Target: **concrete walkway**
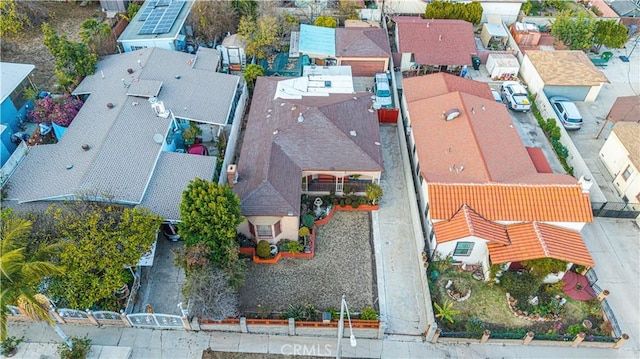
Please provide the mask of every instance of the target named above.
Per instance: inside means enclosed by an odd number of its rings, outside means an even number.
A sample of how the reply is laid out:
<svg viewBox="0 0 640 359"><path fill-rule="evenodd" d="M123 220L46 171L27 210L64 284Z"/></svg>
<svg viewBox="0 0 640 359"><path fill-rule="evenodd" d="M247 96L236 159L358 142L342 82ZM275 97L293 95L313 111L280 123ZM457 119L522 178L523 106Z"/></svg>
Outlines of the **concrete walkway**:
<svg viewBox="0 0 640 359"><path fill-rule="evenodd" d="M139 358L146 359L180 359L184 358L201 359L203 349L211 348L216 351L277 354L285 356L290 356L295 354L322 357L336 357L336 338L320 338L211 332L194 332L114 327L98 327L62 325L63 330L69 335L81 337L85 335L92 339L92 354L88 358L111 359ZM392 336L384 340L358 339L356 348L351 347L348 340L343 341L343 356L362 358L530 358L637 358L640 354L629 346L618 350L610 349L530 346L493 344L469 344L465 345L439 344L434 345L420 341L398 340ZM26 342L19 346L18 358L56 358L55 347L62 341L49 326L43 323L12 323L8 327L14 337L24 335Z"/></svg>
<svg viewBox="0 0 640 359"><path fill-rule="evenodd" d="M376 255L381 319L386 325L385 334L422 335L427 328L425 291L421 278L419 256L416 241L415 228L421 226L410 210L411 204L408 197L408 191L413 191L413 184L407 182L396 126L380 126L383 153L384 169L380 183L384 193L377 213L373 213L374 244Z"/></svg>

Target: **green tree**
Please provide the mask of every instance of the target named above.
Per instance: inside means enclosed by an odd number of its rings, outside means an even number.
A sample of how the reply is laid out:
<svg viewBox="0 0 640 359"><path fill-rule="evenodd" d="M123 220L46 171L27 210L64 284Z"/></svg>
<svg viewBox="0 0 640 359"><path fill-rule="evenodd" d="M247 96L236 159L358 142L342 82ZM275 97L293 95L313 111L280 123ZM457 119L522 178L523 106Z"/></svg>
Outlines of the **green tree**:
<svg viewBox="0 0 640 359"><path fill-rule="evenodd" d="M563 261L557 259L551 258L540 258L531 260L521 261L522 265L530 269L531 273L535 275L540 278L543 278L552 273L556 273L567 270L567 263Z"/></svg>
<svg viewBox="0 0 640 359"><path fill-rule="evenodd" d="M588 50L593 44L593 40L596 20L581 12L575 18L569 10L566 10L559 13L552 25L551 32L552 36L561 41L572 50Z"/></svg>
<svg viewBox="0 0 640 359"><path fill-rule="evenodd" d="M210 250L209 258L213 264L224 271L229 277L230 283L236 288L242 281L244 267L238 256L239 243L236 241L237 227L242 221L240 206L240 200L228 185L218 185L217 183L196 178L195 180L191 181L182 195L180 210L182 222L178 224L181 235L185 240L187 246L193 246L203 242Z"/></svg>
<svg viewBox="0 0 640 359"><path fill-rule="evenodd" d="M92 52L97 53L99 48L105 41L109 39L112 32L111 28L108 23L104 22L98 22L95 18L91 18L84 21L81 25L80 29L79 34L83 43L90 47Z"/></svg>
<svg viewBox="0 0 640 359"><path fill-rule="evenodd" d="M12 34L16 34L22 31L24 27L24 25L28 25L29 23L27 16L21 13L17 10L15 0L0 0L0 36L3 36Z"/></svg>
<svg viewBox="0 0 640 359"><path fill-rule="evenodd" d="M277 46L279 40L278 35L281 30L275 17L260 17L257 21L249 16L243 16L240 21L238 28L238 35L244 40L246 45L245 50L246 54L252 57L259 58L263 58L272 50Z"/></svg>
<svg viewBox="0 0 640 359"><path fill-rule="evenodd" d="M142 5L131 2L130 2L127 8L127 20L129 21L134 18L137 14L141 7L141 6Z"/></svg>
<svg viewBox="0 0 640 359"><path fill-rule="evenodd" d="M21 304L23 308L27 306L33 306L35 314L45 318L50 324L54 323L48 315L48 311L39 304L36 289L38 284L42 282L44 278L64 273L63 268L55 265L46 259L51 253L52 247L46 247L27 256L25 245L31 231L32 222L18 217L9 210L4 209L0 214L0 247L1 251L0 270L0 283L2 283L2 289L0 293L0 341L4 341L7 336L6 322L8 310L7 306Z"/></svg>
<svg viewBox="0 0 640 359"><path fill-rule="evenodd" d="M79 80L83 77L93 73L97 63L97 55L90 52L89 48L86 44L68 40L66 35L59 36L48 23L43 23L42 28L44 36L43 42L55 59L55 72L59 80L59 84L63 87L68 90L71 84L77 84Z"/></svg>
<svg viewBox="0 0 640 359"><path fill-rule="evenodd" d="M78 201L51 208L49 212L54 217L59 238L63 238L63 247L60 254L60 264L66 268L66 275L55 277L50 289L51 296L55 299L59 298L72 308L90 308L101 303L105 303L115 298L114 292L128 282L131 274L127 268L135 266L142 255L151 249L161 218L145 208L127 208L114 204L83 201Z"/></svg>
<svg viewBox="0 0 640 359"><path fill-rule="evenodd" d="M621 48L626 42L628 35L628 30L624 25L613 20L607 20L603 21L597 21L595 25L594 36L593 41L596 46L598 53L603 45L609 48Z"/></svg>
<svg viewBox="0 0 640 359"><path fill-rule="evenodd" d="M340 24L344 25L346 20L359 20L359 14L358 9L362 7L356 1L344 0L340 0L335 10Z"/></svg>
<svg viewBox="0 0 640 359"><path fill-rule="evenodd" d="M212 43L223 38L227 32L233 33L237 30L238 17L236 12L229 1L225 1L197 0L192 9L187 20L194 30L194 34L198 39L207 43Z"/></svg>
<svg viewBox="0 0 640 359"><path fill-rule="evenodd" d="M428 19L455 19L464 20L476 24L480 23L482 16L483 9L480 3L475 1L470 3L454 3L446 1L441 1L435 0L427 5L424 17Z"/></svg>
<svg viewBox="0 0 640 359"><path fill-rule="evenodd" d="M255 64L250 64L246 66L244 71L243 76L247 84L250 89L253 89L256 79L261 76L264 76L264 70L262 66Z"/></svg>
<svg viewBox="0 0 640 359"><path fill-rule="evenodd" d="M314 20L314 25L317 26L329 28L336 28L337 26L337 22L335 18L328 16L324 16L324 15L316 18L315 22Z"/></svg>
<svg viewBox="0 0 640 359"><path fill-rule="evenodd" d="M257 16L258 4L256 0L231 0L231 5L235 12L238 17L242 17L247 16L254 18Z"/></svg>
<svg viewBox="0 0 640 359"><path fill-rule="evenodd" d="M382 196L383 194L383 190L381 186L376 183L370 183L366 185L366 195L368 199L372 201L372 204L376 204Z"/></svg>

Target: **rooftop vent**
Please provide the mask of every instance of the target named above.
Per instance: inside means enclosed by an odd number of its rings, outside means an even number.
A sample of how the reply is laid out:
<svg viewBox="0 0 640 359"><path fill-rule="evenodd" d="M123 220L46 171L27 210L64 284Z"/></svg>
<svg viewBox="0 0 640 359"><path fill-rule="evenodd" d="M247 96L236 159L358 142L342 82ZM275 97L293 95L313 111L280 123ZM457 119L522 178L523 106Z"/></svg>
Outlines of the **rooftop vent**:
<svg viewBox="0 0 640 359"><path fill-rule="evenodd" d="M162 134L158 133L157 133L153 135L153 141L158 144L162 144L164 139L164 136Z"/></svg>
<svg viewBox="0 0 640 359"><path fill-rule="evenodd" d="M83 144L81 147L84 151L88 151L90 148L91 147L87 144Z"/></svg>
<svg viewBox="0 0 640 359"><path fill-rule="evenodd" d="M134 72L132 68L128 68L127 71L128 74L133 74L133 72Z"/></svg>
<svg viewBox="0 0 640 359"><path fill-rule="evenodd" d="M460 110L456 108L453 108L443 113L444 116L446 121L450 121L456 118L460 115Z"/></svg>
<svg viewBox="0 0 640 359"><path fill-rule="evenodd" d="M297 121L300 123L304 121L304 118L302 113L301 112L298 116Z"/></svg>
<svg viewBox="0 0 640 359"><path fill-rule="evenodd" d="M107 108L111 109L114 108L114 104L110 102L106 104Z"/></svg>
<svg viewBox="0 0 640 359"><path fill-rule="evenodd" d="M355 130L351 130L350 133L350 135L354 137L357 136L357 132Z"/></svg>

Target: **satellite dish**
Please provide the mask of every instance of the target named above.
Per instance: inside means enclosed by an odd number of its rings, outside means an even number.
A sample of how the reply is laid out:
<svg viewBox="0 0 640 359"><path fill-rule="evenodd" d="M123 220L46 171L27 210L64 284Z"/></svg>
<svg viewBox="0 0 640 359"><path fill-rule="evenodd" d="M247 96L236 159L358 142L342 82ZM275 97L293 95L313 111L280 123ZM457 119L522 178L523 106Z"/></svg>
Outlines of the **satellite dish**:
<svg viewBox="0 0 640 359"><path fill-rule="evenodd" d="M162 134L158 133L156 133L153 137L153 141L158 144L162 144L164 140L164 136Z"/></svg>

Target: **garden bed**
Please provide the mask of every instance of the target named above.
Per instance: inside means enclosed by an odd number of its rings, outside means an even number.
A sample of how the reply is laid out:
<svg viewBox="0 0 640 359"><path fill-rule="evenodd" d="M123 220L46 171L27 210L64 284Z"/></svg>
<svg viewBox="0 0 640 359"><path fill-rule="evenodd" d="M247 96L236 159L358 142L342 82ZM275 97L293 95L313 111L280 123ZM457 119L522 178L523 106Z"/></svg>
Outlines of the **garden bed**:
<svg viewBox="0 0 640 359"><path fill-rule="evenodd" d="M480 335L485 328L495 333L513 333L521 338L529 330L539 335L547 335L573 339L578 332L586 332L587 339L610 336L611 332L610 324L605 321L600 304L597 300L582 302L566 297L561 289L562 285L542 285L538 291L525 298L519 298L520 304L514 305L513 299L509 302L506 291L498 284L473 279L472 273L459 270L451 265L448 269L441 270L437 279L428 281L433 302L443 306L445 302L452 303L450 310L457 311L452 315L453 323L446 320L440 320L439 325L443 332L464 332L472 337ZM451 299L445 288L448 281L465 283L461 287L468 288L472 293L467 300L458 302ZM566 300L562 306L561 314L556 314L552 308L552 301L558 296ZM537 305L533 305L529 300L536 296ZM589 328L584 324L585 320L591 324Z"/></svg>

